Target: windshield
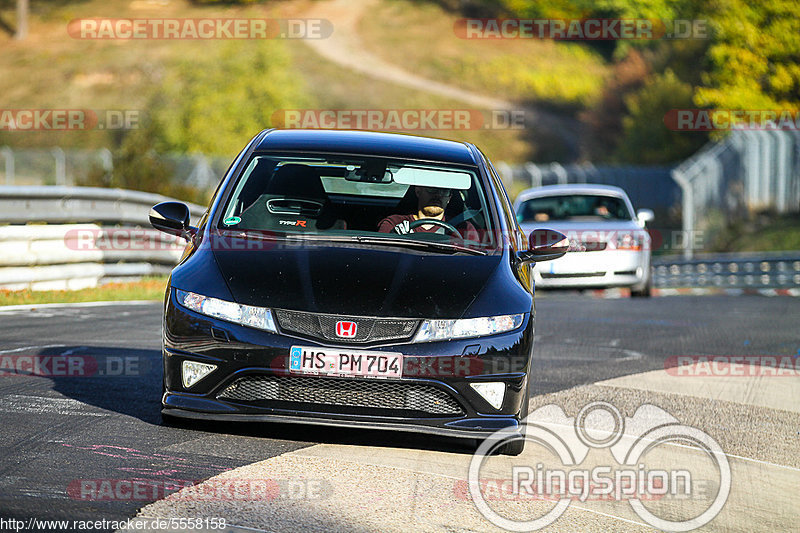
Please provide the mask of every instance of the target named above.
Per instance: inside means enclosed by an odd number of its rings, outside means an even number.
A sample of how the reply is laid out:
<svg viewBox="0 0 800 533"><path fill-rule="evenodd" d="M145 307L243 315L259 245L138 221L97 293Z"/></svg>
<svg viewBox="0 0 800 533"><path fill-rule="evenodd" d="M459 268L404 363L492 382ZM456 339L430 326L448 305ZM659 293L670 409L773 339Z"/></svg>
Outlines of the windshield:
<svg viewBox="0 0 800 533"><path fill-rule="evenodd" d="M522 203L517 211L518 222L546 222L552 220L632 220L632 216L625 202L622 198L612 196L583 194L585 195L558 195L533 198Z"/></svg>
<svg viewBox="0 0 800 533"><path fill-rule="evenodd" d="M256 154L252 157L234 188L217 225L221 229L249 231L266 231L280 235L304 235L341 240L348 237L364 242L413 240L438 244L449 243L475 248L494 247L491 220L487 206L486 195L475 167L462 167L378 158L362 158L357 156Z"/></svg>

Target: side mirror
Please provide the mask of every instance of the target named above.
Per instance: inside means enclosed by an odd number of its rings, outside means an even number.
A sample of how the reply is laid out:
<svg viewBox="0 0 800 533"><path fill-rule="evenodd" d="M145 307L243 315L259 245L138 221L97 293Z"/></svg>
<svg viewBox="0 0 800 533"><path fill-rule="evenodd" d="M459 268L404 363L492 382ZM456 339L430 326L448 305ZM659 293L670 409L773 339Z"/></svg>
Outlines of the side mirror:
<svg viewBox="0 0 800 533"><path fill-rule="evenodd" d="M530 233L529 240L529 249L518 254L520 260L526 262L535 262L555 259L564 255L569 249L570 244L568 238L561 233L553 230L545 229L535 229Z"/></svg>
<svg viewBox="0 0 800 533"><path fill-rule="evenodd" d="M650 209L640 209L637 213L637 221L643 226L650 222L654 220L654 212Z"/></svg>
<svg viewBox="0 0 800 533"><path fill-rule="evenodd" d="M156 229L166 233L189 239L194 235L197 229L190 226L190 212L188 207L182 203L169 201L160 203L152 207L149 214L149 219L152 226Z"/></svg>

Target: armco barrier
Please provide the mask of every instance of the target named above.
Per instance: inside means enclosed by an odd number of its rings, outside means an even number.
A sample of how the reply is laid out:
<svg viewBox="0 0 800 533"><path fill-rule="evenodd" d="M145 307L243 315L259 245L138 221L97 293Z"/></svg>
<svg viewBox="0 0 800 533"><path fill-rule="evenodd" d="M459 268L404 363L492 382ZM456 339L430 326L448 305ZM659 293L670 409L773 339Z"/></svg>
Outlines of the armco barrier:
<svg viewBox="0 0 800 533"><path fill-rule="evenodd" d="M0 289L69 289L92 286L104 281L168 272L180 257L180 240L160 233L150 228L148 217L150 206L170 199L160 195L125 190L77 187L32 187L0 186L0 224L9 224L0 227ZM792 289L800 287L800 251L771 253L703 255L688 260L681 257L654 257L653 262L654 287L662 289L683 288L757 289ZM194 224L205 210L201 206L189 205ZM141 247L142 239L151 244Z"/></svg>
<svg viewBox="0 0 800 533"><path fill-rule="evenodd" d="M711 254L697 255L692 259L661 257L653 260L654 286L658 288L710 288L733 289L788 289L800 287L800 251L772 252L725 254Z"/></svg>
<svg viewBox="0 0 800 533"><path fill-rule="evenodd" d="M77 223L95 223L115 225L138 225L149 228L148 214L150 207L157 203L171 199L161 195L128 190L87 187L41 186L0 186L0 224L21 224L35 222L54 224ZM188 203L193 222L197 221L206 208Z"/></svg>
<svg viewBox="0 0 800 533"><path fill-rule="evenodd" d="M59 289L74 289L94 286L101 282L169 272L179 259L182 240L155 231L149 224L148 215L151 205L171 199L160 195L125 190L77 187L35 187L0 186L0 224L7 224L0 227L0 288L14 290L28 288L36 290ZM189 204L192 222L196 223L206 208Z"/></svg>

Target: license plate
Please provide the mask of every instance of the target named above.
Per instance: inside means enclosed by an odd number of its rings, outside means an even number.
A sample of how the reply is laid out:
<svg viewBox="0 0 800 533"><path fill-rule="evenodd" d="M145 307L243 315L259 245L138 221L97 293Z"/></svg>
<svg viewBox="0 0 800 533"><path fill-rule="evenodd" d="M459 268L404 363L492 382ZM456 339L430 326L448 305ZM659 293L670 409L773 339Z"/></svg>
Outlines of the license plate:
<svg viewBox="0 0 800 533"><path fill-rule="evenodd" d="M311 347L292 346L290 350L290 362L289 369L291 373L338 376L353 376L379 378L398 378L402 376L403 364L403 355L398 353L359 351Z"/></svg>

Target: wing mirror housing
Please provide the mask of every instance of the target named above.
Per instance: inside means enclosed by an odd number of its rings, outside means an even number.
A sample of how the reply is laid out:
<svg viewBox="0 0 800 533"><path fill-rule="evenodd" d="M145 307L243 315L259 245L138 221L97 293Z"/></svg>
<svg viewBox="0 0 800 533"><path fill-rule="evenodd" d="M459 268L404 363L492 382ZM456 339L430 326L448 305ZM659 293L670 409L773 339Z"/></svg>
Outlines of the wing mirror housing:
<svg viewBox="0 0 800 533"><path fill-rule="evenodd" d="M568 238L563 234L557 231L548 229L534 229L529 236L529 249L518 253L518 258L524 262L534 262L551 260L556 259L564 255L569 249L570 244Z"/></svg>
<svg viewBox="0 0 800 533"><path fill-rule="evenodd" d="M190 226L190 212L188 206L179 202L168 201L160 203L152 207L149 214L149 219L152 226L157 230L189 240L193 237L198 229Z"/></svg>
<svg viewBox="0 0 800 533"><path fill-rule="evenodd" d="M650 222L654 220L655 216L654 217L654 212L650 209L641 209L637 211L637 221L643 226Z"/></svg>

